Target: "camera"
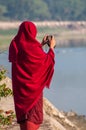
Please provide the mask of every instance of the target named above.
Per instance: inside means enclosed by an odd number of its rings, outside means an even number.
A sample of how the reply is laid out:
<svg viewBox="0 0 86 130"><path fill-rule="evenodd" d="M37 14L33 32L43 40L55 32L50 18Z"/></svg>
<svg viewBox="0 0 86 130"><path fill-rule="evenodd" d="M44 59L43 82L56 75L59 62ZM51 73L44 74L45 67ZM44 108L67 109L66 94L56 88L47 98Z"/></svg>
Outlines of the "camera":
<svg viewBox="0 0 86 130"><path fill-rule="evenodd" d="M51 40L53 36L52 35L48 35L46 38L46 40L50 41Z"/></svg>
<svg viewBox="0 0 86 130"><path fill-rule="evenodd" d="M50 42L53 36L52 35L48 35L46 38L46 42L47 41L46 43L49 47L50 46Z"/></svg>

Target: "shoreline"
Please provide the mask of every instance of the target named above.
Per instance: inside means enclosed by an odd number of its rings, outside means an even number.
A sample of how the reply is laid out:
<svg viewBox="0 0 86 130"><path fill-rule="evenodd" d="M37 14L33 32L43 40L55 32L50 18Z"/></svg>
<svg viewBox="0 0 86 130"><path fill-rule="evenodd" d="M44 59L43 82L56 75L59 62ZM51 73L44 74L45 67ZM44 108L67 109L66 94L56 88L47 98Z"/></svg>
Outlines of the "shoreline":
<svg viewBox="0 0 86 130"><path fill-rule="evenodd" d="M41 27L41 26L44 27L48 26L49 27L55 27L58 26L56 27L65 26L66 27L67 26L71 28L76 27L76 28L80 27L84 27L85 26L86 28L86 21L31 21L34 22L36 26ZM18 28L18 26L24 21L0 21L0 29L5 29L14 28Z"/></svg>

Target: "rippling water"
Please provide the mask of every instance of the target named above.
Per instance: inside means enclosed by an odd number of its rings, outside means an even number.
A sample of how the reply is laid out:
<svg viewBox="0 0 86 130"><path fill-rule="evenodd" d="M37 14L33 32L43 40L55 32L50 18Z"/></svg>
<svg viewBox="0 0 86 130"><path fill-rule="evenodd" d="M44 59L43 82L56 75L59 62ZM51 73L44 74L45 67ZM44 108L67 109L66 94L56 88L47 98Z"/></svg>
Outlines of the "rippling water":
<svg viewBox="0 0 86 130"><path fill-rule="evenodd" d="M58 49L55 49L55 71L51 85L50 89L45 89L44 94L44 96L48 98L53 104L61 110L68 111L73 110L80 114L84 114L86 115L86 80L86 48L62 48ZM11 77L11 71L10 67L11 67L10 63L8 61L8 53L6 52L1 54L0 55L0 65L4 65L8 70L9 71L8 76Z"/></svg>

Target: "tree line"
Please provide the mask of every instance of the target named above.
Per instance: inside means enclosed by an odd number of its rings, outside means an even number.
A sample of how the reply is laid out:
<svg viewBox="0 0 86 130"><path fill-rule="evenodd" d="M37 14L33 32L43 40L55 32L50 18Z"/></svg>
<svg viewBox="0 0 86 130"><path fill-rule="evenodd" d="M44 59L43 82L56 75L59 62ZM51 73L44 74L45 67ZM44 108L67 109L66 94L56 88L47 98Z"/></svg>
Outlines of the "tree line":
<svg viewBox="0 0 86 130"><path fill-rule="evenodd" d="M85 20L86 20L86 0L0 0L0 20L24 20L28 19L37 21L40 20L55 20L62 21L71 20L75 21L80 20L78 21Z"/></svg>

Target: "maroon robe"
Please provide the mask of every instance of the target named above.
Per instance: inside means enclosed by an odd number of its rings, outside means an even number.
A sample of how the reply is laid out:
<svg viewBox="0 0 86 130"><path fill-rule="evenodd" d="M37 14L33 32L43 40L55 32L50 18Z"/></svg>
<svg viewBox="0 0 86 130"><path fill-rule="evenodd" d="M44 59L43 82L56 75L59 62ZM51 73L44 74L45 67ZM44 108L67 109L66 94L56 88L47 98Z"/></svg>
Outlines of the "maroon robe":
<svg viewBox="0 0 86 130"><path fill-rule="evenodd" d="M36 105L42 94L44 87L48 87L49 88L51 80L53 75L54 69L54 53L52 49L51 50L50 48L48 53L43 52L42 45L36 40L36 36L37 32L36 27L33 23L29 21L25 21L20 25L18 33L12 41L9 48L9 62L12 62L12 82L14 98L15 107L17 119L17 121L21 121L21 118L27 113Z"/></svg>

